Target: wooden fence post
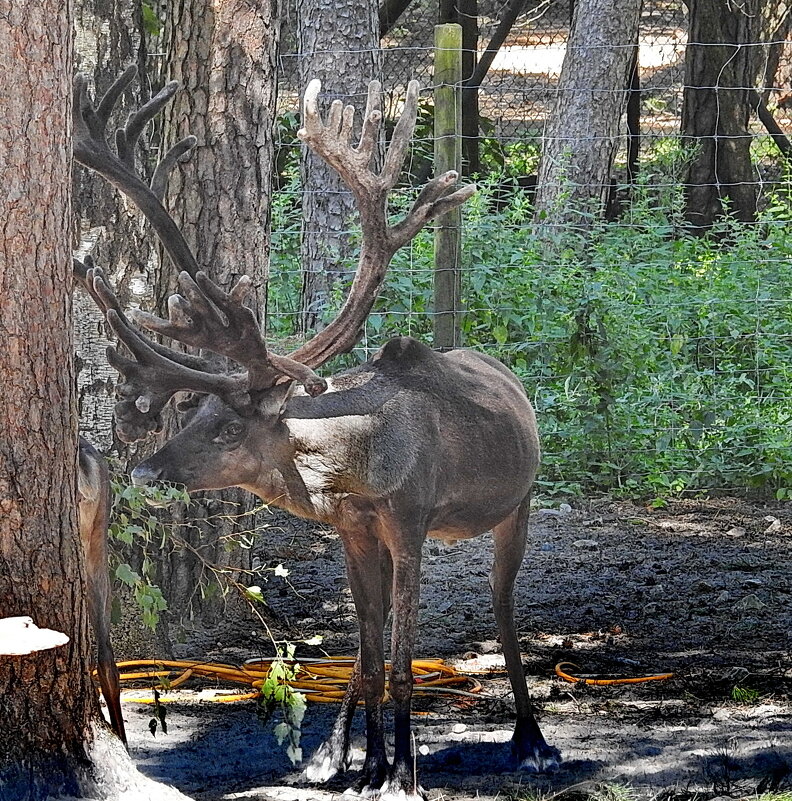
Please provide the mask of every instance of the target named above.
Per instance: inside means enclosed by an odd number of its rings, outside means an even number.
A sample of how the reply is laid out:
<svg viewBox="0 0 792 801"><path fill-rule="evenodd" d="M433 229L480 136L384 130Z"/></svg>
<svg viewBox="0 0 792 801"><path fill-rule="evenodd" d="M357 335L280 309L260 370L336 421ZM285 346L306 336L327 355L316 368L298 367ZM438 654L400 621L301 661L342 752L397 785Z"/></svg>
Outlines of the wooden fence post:
<svg viewBox="0 0 792 801"><path fill-rule="evenodd" d="M455 170L461 174L462 150L461 126L462 30L459 24L444 24L435 26L434 116L435 156L435 174L439 175L449 170ZM443 350L461 346L461 209L458 208L438 218L435 231L434 284L434 347Z"/></svg>

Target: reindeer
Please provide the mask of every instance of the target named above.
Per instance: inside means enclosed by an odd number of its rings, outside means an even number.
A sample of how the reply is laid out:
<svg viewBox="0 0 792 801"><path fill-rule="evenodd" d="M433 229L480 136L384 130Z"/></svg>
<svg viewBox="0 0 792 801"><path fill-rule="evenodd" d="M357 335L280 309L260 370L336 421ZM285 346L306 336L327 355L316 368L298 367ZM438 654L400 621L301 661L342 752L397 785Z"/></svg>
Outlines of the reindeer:
<svg viewBox="0 0 792 801"><path fill-rule="evenodd" d="M110 488L107 462L86 440L80 437L78 456L78 518L80 535L85 555L88 577L88 603L89 617L94 631L97 648L97 671L102 692L109 711L112 729L126 746L127 742L120 703L120 680L110 639L109 623L111 592L108 570L107 542L110 504Z"/></svg>
<svg viewBox="0 0 792 801"><path fill-rule="evenodd" d="M356 199L363 231L359 264L348 297L335 320L287 357L269 351L252 311L243 304L252 282L245 276L227 293L202 272L179 230L161 204L167 174L196 141L188 136L164 156L149 187L134 172L134 143L141 130L177 90L173 83L134 114L116 135L116 153L107 144L105 131L110 110L135 73L130 67L94 107L80 78L75 87L75 158L101 174L140 206L179 272L179 292L168 299L168 320L138 311L124 314L100 268L89 270L89 284L113 331L131 353L131 358L110 347L107 358L122 376L115 411L117 435L130 442L160 428L160 411L175 393L182 393L183 429L131 472L135 484L163 481L181 483L190 491L238 486L299 516L333 525L340 535L359 623L360 647L353 675L332 732L305 769L308 780L325 781L348 766L350 724L361 693L366 705L366 757L356 790L386 798L422 797L414 775L410 741L411 665L416 628L422 543L429 536L455 542L492 530L495 555L490 578L495 614L518 714L511 746L520 767L538 772L556 768L560 753L546 743L535 720L525 679L513 617L513 584L525 552L530 493L539 462L539 444L534 411L519 380L496 359L466 349L440 353L409 337L393 338L363 365L325 379L313 371L357 342L394 252L409 242L427 222L462 204L476 190L472 185L455 189L458 173L450 171L427 183L404 219L389 225L386 198L397 181L415 124L419 86L413 81L379 173L370 168L382 117L379 85L371 83L359 142L351 143L355 109L334 101L325 120L318 111L319 81L311 81L305 93L300 138L338 171ZM392 610L390 694L395 705L393 763L385 755L382 706L385 686L383 634L388 611ZM239 368L219 371L209 359L180 352L153 341L142 329L224 357Z"/></svg>

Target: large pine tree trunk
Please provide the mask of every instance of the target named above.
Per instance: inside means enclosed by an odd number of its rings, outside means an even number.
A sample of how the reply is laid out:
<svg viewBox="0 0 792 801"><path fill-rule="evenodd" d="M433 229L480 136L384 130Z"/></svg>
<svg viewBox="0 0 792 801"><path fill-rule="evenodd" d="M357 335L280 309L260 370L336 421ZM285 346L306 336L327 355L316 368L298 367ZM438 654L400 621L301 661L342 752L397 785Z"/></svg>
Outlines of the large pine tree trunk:
<svg viewBox="0 0 792 801"><path fill-rule="evenodd" d="M71 324L70 127L70 89L72 70L71 7L57 0L23 3L0 0L0 61L4 66L5 91L0 118L0 165L5 187L0 242L0 432L0 617L30 615L38 626L64 632L70 637L69 645L24 656L0 657L0 779L3 798L51 797L78 792L85 765L90 722L98 717L97 697L88 674L89 642L84 599L85 576L76 522L76 485L77 418L74 398Z"/></svg>
<svg viewBox="0 0 792 801"><path fill-rule="evenodd" d="M724 0L688 0L690 16L682 120L682 139L693 148L685 184L685 216L693 231L699 233L705 232L727 209L741 222L755 221L757 208L757 176L751 162L749 121L752 110L749 99L764 68L767 54L764 48L756 45L768 41L779 28L783 15L788 14L784 0L747 0L739 4Z"/></svg>
<svg viewBox="0 0 792 801"><path fill-rule="evenodd" d="M173 172L168 193L169 206L204 270L227 291L243 275L249 275L256 286L252 306L263 317L268 269L270 205L274 157L274 120L276 81L275 59L278 29L276 10L269 0L236 0L220 4L202 0L184 0L173 7L165 32L170 79L178 80L182 88L165 112L164 129L168 145L191 133L199 140L190 159ZM171 620L186 626L211 627L224 617L227 598L215 592L205 596L199 589L218 581L210 566L234 570L249 568L250 550L232 546L235 537L254 528L254 520L246 514L258 504L254 497L238 489L204 496L183 513L194 524L181 526L175 536L186 544L166 556L161 586L171 607ZM160 304L172 288L175 276L172 266L166 259L158 292Z"/></svg>
<svg viewBox="0 0 792 801"><path fill-rule="evenodd" d="M556 105L546 127L536 193L536 223L551 230L559 226L573 225L585 228L604 210L610 189L612 167L619 141L620 126L626 100L634 45L637 40L641 0L578 0L575 7L567 48L558 84Z"/></svg>
<svg viewBox="0 0 792 801"><path fill-rule="evenodd" d="M297 0L300 78L301 96L309 80L316 78L322 80L322 97L356 105L358 125L365 106L368 83L373 79L381 79L382 66L379 45L379 23L377 0ZM337 280L349 273L351 249L350 228L353 223L355 209L352 196L336 172L305 146L301 153L302 215L301 257L303 276L300 328L303 332L322 327L323 315Z"/></svg>

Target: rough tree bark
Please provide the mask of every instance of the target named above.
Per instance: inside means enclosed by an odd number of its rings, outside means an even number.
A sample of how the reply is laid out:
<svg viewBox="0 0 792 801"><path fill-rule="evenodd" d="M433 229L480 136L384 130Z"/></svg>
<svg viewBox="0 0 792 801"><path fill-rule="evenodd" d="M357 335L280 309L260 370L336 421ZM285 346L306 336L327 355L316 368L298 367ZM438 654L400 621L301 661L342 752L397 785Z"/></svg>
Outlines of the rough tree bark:
<svg viewBox="0 0 792 801"><path fill-rule="evenodd" d="M537 184L535 220L540 227L579 226L585 229L606 206L611 180L611 170L618 143L619 130L626 99L634 44L637 40L641 0L578 0L575 6L567 48L558 85L555 107L546 127Z"/></svg>
<svg viewBox="0 0 792 801"><path fill-rule="evenodd" d="M146 236L141 217L137 210L103 179L76 164L74 169L73 200L75 239L111 277L121 300L125 305L130 295L130 285L137 277L141 286L147 283L151 251L150 238ZM112 4L101 0L75 0L75 68L89 76L100 95L128 65L137 64L140 75L146 76L146 51L141 0L116 0ZM102 317L92 300L84 292L76 292L74 298L78 377L77 382L81 432L97 447L106 452L112 448L124 463L129 459L129 448L114 437L112 422L113 394L116 375L107 362L104 352L107 344ZM123 108L137 107L149 97L147 82L143 80L132 84L125 94Z"/></svg>
<svg viewBox="0 0 792 801"><path fill-rule="evenodd" d="M90 647L84 600L85 577L76 522L76 482L77 420L73 389L74 378L71 335L70 88L72 67L71 4L56 0L28 3L0 0L0 60L5 65L0 122L0 163L5 185L0 231L0 450L0 617L30 615L38 626L67 633L69 645L24 656L0 657L0 785L3 798L52 797L78 793L86 765L90 723L99 716L97 698L88 674Z"/></svg>
<svg viewBox="0 0 792 801"><path fill-rule="evenodd" d="M297 0L297 13L301 94L310 79L319 78L322 82L322 93L325 98L340 99L357 107L359 120L363 110L369 81L381 78L381 56L379 48L379 20L377 3L372 0ZM323 314L336 281L348 273L351 249L349 232L354 210L352 196L335 171L303 146L301 158L302 196L302 221L301 254L303 277L300 328L304 332L321 327Z"/></svg>
<svg viewBox="0 0 792 801"><path fill-rule="evenodd" d="M274 156L275 62L278 27L275 6L268 0L215 3L208 0L183 0L172 7L165 34L170 79L178 80L182 88L164 114L164 138L168 146L191 132L199 140L191 158L173 172L168 192L169 206L200 262L214 280L227 290L243 275L250 275L255 285L254 309L263 314L268 269L270 204ZM256 506L255 499L238 489L207 496L187 510L184 516L195 523L181 527L177 535L187 544L167 557L161 585L171 608L185 626L192 617L199 626L214 626L224 614L226 600L220 595L203 596L197 589L213 576L207 564L233 571L249 567L250 550L229 546L235 535L254 528L254 520L243 516ZM165 263L158 292L160 305L174 285L173 266ZM215 515L216 519L210 524L204 519Z"/></svg>
<svg viewBox="0 0 792 801"><path fill-rule="evenodd" d="M685 183L685 217L694 233L704 233L728 209L738 221L749 222L756 220L757 177L751 162L749 121L752 109L750 98L767 60L763 44L769 42L789 10L786 0L744 0L738 4L731 0L689 0L689 42L686 53L685 82L682 116L682 141L691 146L692 155Z"/></svg>
<svg viewBox="0 0 792 801"><path fill-rule="evenodd" d="M155 274L159 267L148 226L138 209L101 177L75 163L73 170L73 191L72 204L75 228L75 246L79 256L88 253L109 275L123 306L132 304L153 311L153 286L159 282ZM109 127L110 132L123 123L129 110L140 106L150 98L149 78L152 65L147 63L147 46L141 0L75 0L75 69L90 76L95 93L100 96L130 64L137 64L139 77L124 93ZM103 316L91 298L82 289L76 289L73 296L77 378L77 400L81 434L106 454L112 453L126 474L147 452L148 444L128 445L115 436L113 420L117 374L109 365L105 353L109 341ZM150 657L152 634L143 624L137 605L129 589L115 582L114 595L121 600L122 625L114 632L118 652L127 656ZM146 172L150 171L150 129L141 136L138 147L138 165ZM130 545L122 558L140 568L145 556L138 548ZM157 631L158 651L164 655L170 652L166 629Z"/></svg>

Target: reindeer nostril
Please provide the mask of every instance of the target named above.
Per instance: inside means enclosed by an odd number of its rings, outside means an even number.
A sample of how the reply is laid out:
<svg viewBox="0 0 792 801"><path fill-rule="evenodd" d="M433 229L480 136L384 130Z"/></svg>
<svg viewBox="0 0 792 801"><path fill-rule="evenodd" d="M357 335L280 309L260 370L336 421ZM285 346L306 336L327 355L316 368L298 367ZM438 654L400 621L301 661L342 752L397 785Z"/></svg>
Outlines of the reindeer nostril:
<svg viewBox="0 0 792 801"><path fill-rule="evenodd" d="M162 472L161 468L151 467L144 462L139 465L132 471L131 476L132 482L134 486L144 486L150 483L156 482L160 477Z"/></svg>

